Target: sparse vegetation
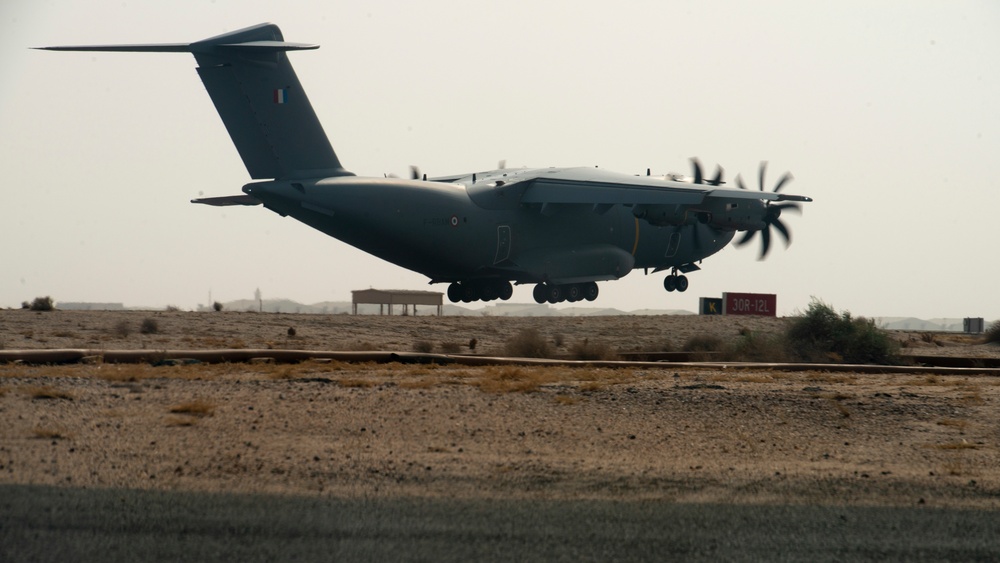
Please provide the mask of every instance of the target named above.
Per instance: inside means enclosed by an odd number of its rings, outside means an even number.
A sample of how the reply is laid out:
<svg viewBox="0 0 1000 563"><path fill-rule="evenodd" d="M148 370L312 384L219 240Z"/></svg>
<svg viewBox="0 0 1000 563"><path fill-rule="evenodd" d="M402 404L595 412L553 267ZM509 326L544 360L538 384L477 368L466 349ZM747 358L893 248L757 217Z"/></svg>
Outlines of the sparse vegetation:
<svg viewBox="0 0 1000 563"><path fill-rule="evenodd" d="M35 311L51 311L55 309L52 297L46 296L44 297L36 297L29 305L30 310ZM24 305L22 302L22 309Z"/></svg>
<svg viewBox="0 0 1000 563"><path fill-rule="evenodd" d="M723 340L717 336L709 334L698 334L688 339L685 343L682 349L686 352L717 352L723 349Z"/></svg>
<svg viewBox="0 0 1000 563"><path fill-rule="evenodd" d="M33 429L32 433L35 438L47 440L55 440L64 439L70 437L67 433L61 430L50 428L37 427Z"/></svg>
<svg viewBox="0 0 1000 563"><path fill-rule="evenodd" d="M419 353L431 353L434 347L433 343L425 340L420 340L413 343L413 351Z"/></svg>
<svg viewBox="0 0 1000 563"><path fill-rule="evenodd" d="M711 358L713 354L721 351L724 346L723 340L717 336L709 334L699 334L691 337L685 342L682 348L683 351L692 353L693 359L697 361L705 361Z"/></svg>
<svg viewBox="0 0 1000 563"><path fill-rule="evenodd" d="M73 395L68 392L57 389L50 386L31 387L28 391L28 393L33 399L50 400L48 399L73 400Z"/></svg>
<svg viewBox="0 0 1000 563"><path fill-rule="evenodd" d="M730 343L723 349L722 358L728 361L767 362L785 362L788 358L785 341L780 335L764 335L744 329L738 338Z"/></svg>
<svg viewBox="0 0 1000 563"><path fill-rule="evenodd" d="M537 358L549 358L553 354L551 345L548 342L536 329L528 328L519 332L505 342L505 351L507 355L514 357Z"/></svg>
<svg viewBox="0 0 1000 563"><path fill-rule="evenodd" d="M210 402L202 400L195 400L180 404L170 408L168 412L175 414L182 414L191 416L202 417L213 416L215 408L214 404Z"/></svg>
<svg viewBox="0 0 1000 563"><path fill-rule="evenodd" d="M838 313L830 306L818 300L813 300L804 315L793 319L785 335L788 352L799 360L817 362L840 362L866 364L887 364L892 362L898 350L898 345L887 332L877 327L873 321L861 317L853 318L849 312Z"/></svg>
<svg viewBox="0 0 1000 563"><path fill-rule="evenodd" d="M143 319L140 325L140 333L145 334L155 334L159 332L159 325L157 320L153 318L148 317Z"/></svg>
<svg viewBox="0 0 1000 563"><path fill-rule="evenodd" d="M455 354L461 352L461 345L454 342L447 341L439 343L439 347L442 352L448 354Z"/></svg>
<svg viewBox="0 0 1000 563"><path fill-rule="evenodd" d="M987 330L984 335L984 339L986 343L996 344L1000 344L1000 320L992 322Z"/></svg>
<svg viewBox="0 0 1000 563"><path fill-rule="evenodd" d="M123 319L117 322L114 327L112 331L114 335L120 338L126 338L130 335L132 331L132 327L128 321Z"/></svg>
<svg viewBox="0 0 1000 563"><path fill-rule="evenodd" d="M574 343L570 348L573 359L580 360L591 360L595 361L602 360L614 360L618 358L617 352L609 345L603 342L591 342L585 338L584 340Z"/></svg>
<svg viewBox="0 0 1000 563"><path fill-rule="evenodd" d="M220 312L223 310L223 304L217 301L215 301L212 306L215 312Z"/></svg>

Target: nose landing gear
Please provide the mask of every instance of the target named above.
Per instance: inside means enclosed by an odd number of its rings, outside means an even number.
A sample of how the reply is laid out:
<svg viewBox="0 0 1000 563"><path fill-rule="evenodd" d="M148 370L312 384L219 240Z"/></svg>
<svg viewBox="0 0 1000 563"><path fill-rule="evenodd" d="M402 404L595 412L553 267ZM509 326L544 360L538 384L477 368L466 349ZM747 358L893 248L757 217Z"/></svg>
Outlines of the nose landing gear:
<svg viewBox="0 0 1000 563"><path fill-rule="evenodd" d="M677 291L679 292L683 292L687 290L689 285L688 279L683 275L679 275L675 273L668 276L664 279L664 289L669 292Z"/></svg>

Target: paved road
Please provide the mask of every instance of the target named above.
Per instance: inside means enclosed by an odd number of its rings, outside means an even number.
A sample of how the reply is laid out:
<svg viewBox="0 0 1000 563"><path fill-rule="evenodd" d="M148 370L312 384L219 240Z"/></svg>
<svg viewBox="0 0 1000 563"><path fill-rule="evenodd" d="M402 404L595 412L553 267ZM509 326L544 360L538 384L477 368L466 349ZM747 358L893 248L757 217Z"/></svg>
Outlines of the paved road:
<svg viewBox="0 0 1000 563"><path fill-rule="evenodd" d="M913 561L1000 561L1000 512L914 508L867 508L677 504L658 502L446 500L402 499L358 500L64 488L0 485L0 561L343 561L621 561L625 560L790 561L898 560Z"/></svg>

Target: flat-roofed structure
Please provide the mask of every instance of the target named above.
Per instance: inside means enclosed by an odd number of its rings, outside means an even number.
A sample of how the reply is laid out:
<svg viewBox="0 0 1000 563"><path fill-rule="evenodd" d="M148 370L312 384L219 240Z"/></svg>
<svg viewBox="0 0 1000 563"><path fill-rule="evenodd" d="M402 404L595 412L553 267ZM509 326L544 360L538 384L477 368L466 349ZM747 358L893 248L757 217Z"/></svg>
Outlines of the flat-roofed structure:
<svg viewBox="0 0 1000 563"><path fill-rule="evenodd" d="M436 306L437 315L442 316L443 298L443 293L439 292L411 290L392 290L369 289L365 290L352 290L352 311L353 315L358 315L358 304L379 304L380 315L385 314L384 307L388 305L388 314L393 315L393 305L403 305L403 315L409 314L409 306L413 307L412 314L416 316L416 305L429 305Z"/></svg>

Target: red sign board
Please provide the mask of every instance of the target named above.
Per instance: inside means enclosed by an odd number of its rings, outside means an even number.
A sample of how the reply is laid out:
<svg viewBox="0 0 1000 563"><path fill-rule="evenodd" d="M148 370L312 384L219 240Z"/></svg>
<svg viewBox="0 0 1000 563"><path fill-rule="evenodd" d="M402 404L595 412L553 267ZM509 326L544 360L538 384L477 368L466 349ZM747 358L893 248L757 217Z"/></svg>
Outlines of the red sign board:
<svg viewBox="0 0 1000 563"><path fill-rule="evenodd" d="M740 293L723 293L723 315L741 315L776 316L776 294Z"/></svg>

